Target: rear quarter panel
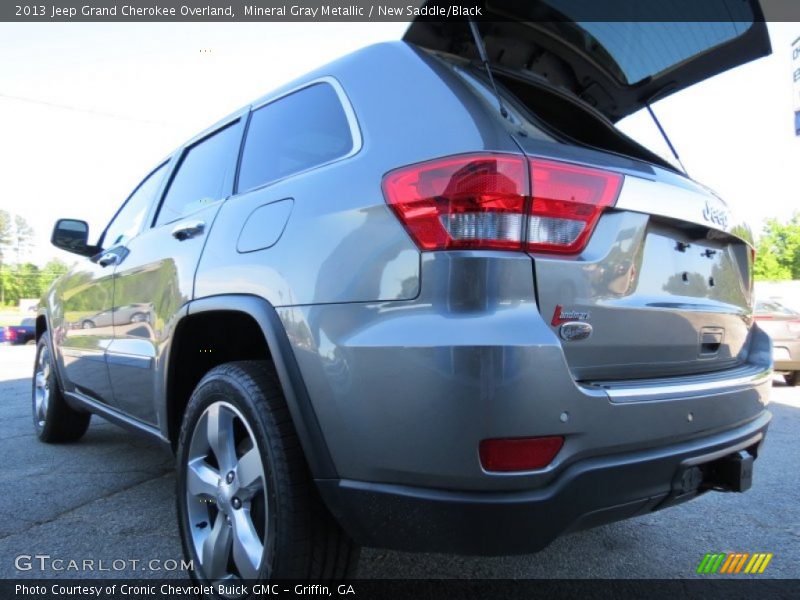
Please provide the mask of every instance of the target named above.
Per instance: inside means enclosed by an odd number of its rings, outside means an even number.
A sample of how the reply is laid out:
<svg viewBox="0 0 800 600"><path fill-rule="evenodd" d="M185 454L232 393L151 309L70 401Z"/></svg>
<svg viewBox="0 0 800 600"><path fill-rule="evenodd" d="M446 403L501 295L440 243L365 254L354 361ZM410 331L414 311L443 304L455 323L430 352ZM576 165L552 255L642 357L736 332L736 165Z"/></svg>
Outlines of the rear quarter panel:
<svg viewBox="0 0 800 600"><path fill-rule="evenodd" d="M420 291L420 253L385 202L381 188L382 175L395 168L441 156L478 151L519 152L517 145L495 118L488 118L479 99L436 61L400 42L372 46L329 65L259 100L254 106L323 77L332 77L341 85L353 108L363 145L353 156L228 199L217 217L197 272L195 297L231 293L259 295L276 306L414 299ZM277 243L263 250L242 253L237 250L237 241L248 217L261 206L292 199L292 211Z"/></svg>

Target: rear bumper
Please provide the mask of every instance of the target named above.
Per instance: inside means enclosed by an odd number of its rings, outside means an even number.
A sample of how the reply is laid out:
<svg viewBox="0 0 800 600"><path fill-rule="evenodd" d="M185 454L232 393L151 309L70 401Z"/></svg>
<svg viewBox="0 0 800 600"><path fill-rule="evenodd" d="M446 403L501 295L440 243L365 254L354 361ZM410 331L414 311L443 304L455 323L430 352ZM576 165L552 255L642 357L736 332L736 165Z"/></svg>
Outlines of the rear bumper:
<svg viewBox="0 0 800 600"><path fill-rule="evenodd" d="M409 551L442 552L481 555L521 554L540 550L561 534L627 518L661 509L692 498L703 492L704 484L688 483L684 474L693 466L707 464L742 450L756 456L772 416L767 410L747 424L712 436L674 445L582 460L572 464L546 487L527 491L501 492L464 492L345 480L321 480L317 482L327 504L345 530L361 545Z"/></svg>
<svg viewBox="0 0 800 600"><path fill-rule="evenodd" d="M388 483L414 488L505 493L545 488L575 463L598 456L609 456L691 441L722 432L757 418L766 408L771 381L771 349L769 337L755 325L741 366L706 374L624 382L576 382L568 367L560 339L541 315L533 299L530 261L524 257L469 256L449 255L422 259L428 282L490 282L493 289L452 295L478 303L474 311L470 304L449 305L450 312L441 312L435 299L422 298L414 302L285 307L276 310L286 329L325 447L329 450L335 473L314 471L316 478ZM564 436L564 446L548 468L511 474L490 473L482 469L477 450L484 439L549 436ZM483 277L462 277L459 269L476 269L475 262L484 265ZM506 302L503 298L530 297L531 302Z"/></svg>

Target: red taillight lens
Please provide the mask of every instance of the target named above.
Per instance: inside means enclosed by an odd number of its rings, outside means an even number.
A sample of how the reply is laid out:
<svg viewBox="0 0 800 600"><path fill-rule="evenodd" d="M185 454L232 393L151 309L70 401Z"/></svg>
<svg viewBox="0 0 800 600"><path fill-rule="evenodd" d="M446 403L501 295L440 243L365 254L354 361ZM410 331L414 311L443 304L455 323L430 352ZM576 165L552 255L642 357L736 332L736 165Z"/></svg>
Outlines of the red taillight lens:
<svg viewBox="0 0 800 600"><path fill-rule="evenodd" d="M561 436L549 436L548 437L526 438L491 439L481 441L479 445L479 452L481 464L484 470L498 472L525 471L543 468L550 464L562 447L565 439Z"/></svg>
<svg viewBox="0 0 800 600"><path fill-rule="evenodd" d="M613 205L619 193L623 177L619 174L586 167L540 159L531 159L532 195L533 199L527 238L529 250L540 252L575 253L584 248L604 208Z"/></svg>
<svg viewBox="0 0 800 600"><path fill-rule="evenodd" d="M12 342L16 340L17 338L17 333L14 329L8 328L6 330L6 341Z"/></svg>
<svg viewBox="0 0 800 600"><path fill-rule="evenodd" d="M621 175L596 169L548 160L531 159L528 166L520 155L463 155L400 168L384 177L383 188L388 203L422 250L468 249L530 250L540 252L576 253L583 249L603 209L615 203L622 181ZM533 190L532 202L528 191Z"/></svg>
<svg viewBox="0 0 800 600"><path fill-rule="evenodd" d="M464 248L521 249L526 195L526 167L522 157L482 155L449 158L403 168L388 174L384 179L384 191L387 201L422 250L438 250Z"/></svg>

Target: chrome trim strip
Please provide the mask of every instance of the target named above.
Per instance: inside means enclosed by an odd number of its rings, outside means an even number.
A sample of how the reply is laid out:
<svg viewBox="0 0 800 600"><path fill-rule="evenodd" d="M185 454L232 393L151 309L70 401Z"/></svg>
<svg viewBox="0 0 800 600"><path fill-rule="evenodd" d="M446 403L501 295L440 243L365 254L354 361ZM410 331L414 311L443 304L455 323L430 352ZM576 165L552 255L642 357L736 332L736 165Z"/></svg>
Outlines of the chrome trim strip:
<svg viewBox="0 0 800 600"><path fill-rule="evenodd" d="M695 377L693 381L687 381L687 378L681 378L678 382L670 383L668 379L660 379L630 383L599 382L579 385L586 391L603 390L612 402L624 402L645 401L683 397L689 397L709 393L724 393L746 388L755 387L769 381L772 375L772 367L750 366L733 370L736 374L732 377L720 377L724 373L715 373L703 378Z"/></svg>
<svg viewBox="0 0 800 600"><path fill-rule="evenodd" d="M106 353L105 349L85 349L74 347L61 347L61 353L62 357L90 360L90 361L105 362Z"/></svg>
<svg viewBox="0 0 800 600"><path fill-rule="evenodd" d="M128 367L133 367L141 369L150 369L154 360L152 357L130 354L109 352L106 356L106 360L109 365Z"/></svg>

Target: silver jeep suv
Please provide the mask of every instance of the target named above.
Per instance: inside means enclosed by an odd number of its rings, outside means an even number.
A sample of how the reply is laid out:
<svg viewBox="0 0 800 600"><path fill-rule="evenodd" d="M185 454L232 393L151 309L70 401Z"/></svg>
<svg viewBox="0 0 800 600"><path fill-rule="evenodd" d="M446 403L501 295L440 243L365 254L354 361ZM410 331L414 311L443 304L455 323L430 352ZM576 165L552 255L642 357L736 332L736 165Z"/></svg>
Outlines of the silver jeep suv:
<svg viewBox="0 0 800 600"><path fill-rule="evenodd" d="M38 347L33 388L34 425L43 442L75 440L86 431L91 413L159 438L177 454L177 509L183 545L197 579L340 578L352 574L360 546L487 555L534 552L566 532L659 510L712 490L745 491L771 416L766 408L771 371L770 340L752 319L753 247L749 231L714 194L620 132L613 123L658 98L771 51L765 27L753 2L750 23L602 23L501 21L481 24L413 22L403 41L372 46L334 62L246 106L190 140L156 166L121 207L94 245L82 220L59 220L53 234L54 245L87 257L49 289L37 320ZM672 27L670 36L653 36L647 27ZM119 318L132 305L144 318Z"/></svg>

